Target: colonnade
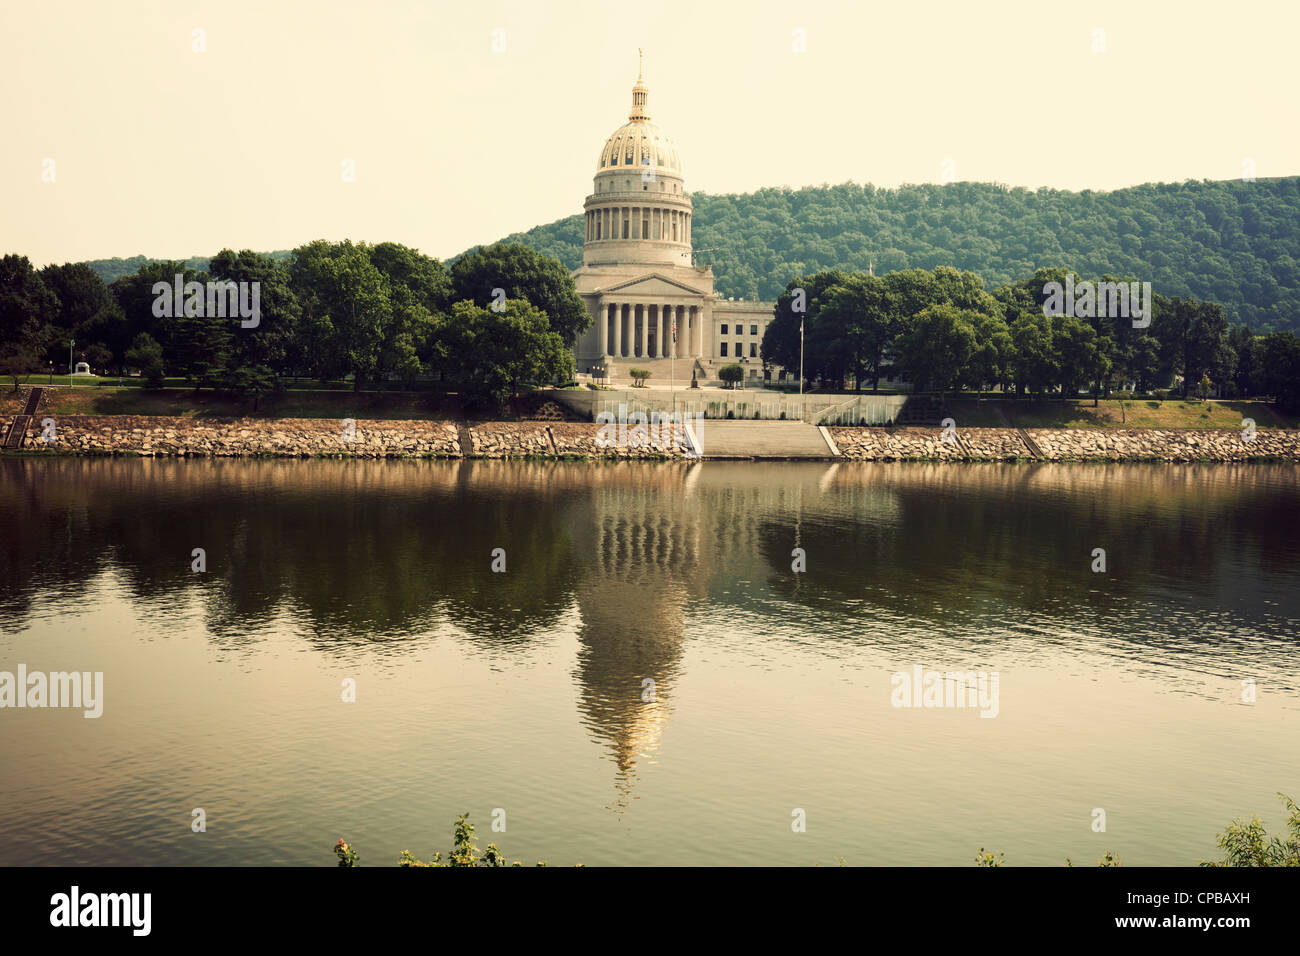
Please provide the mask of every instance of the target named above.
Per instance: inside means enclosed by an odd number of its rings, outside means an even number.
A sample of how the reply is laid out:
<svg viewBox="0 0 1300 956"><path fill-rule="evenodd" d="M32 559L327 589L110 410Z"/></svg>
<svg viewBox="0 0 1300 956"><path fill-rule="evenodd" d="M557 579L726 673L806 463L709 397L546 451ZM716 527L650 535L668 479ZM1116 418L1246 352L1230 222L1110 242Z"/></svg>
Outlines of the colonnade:
<svg viewBox="0 0 1300 956"><path fill-rule="evenodd" d="M586 212L585 241L616 240L656 240L687 244L691 243L691 213L681 210L649 206L604 206Z"/></svg>
<svg viewBox="0 0 1300 956"><path fill-rule="evenodd" d="M623 302L619 303L601 303L601 320L597 322L600 354L617 358L668 358L699 357L704 355L702 309L698 306Z"/></svg>

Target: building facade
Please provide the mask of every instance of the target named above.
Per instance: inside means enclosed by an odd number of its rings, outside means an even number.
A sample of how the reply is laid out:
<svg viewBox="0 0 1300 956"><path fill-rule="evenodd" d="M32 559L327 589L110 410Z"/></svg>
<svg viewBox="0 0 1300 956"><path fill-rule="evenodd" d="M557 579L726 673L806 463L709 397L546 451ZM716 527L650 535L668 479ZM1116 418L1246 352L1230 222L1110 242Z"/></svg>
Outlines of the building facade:
<svg viewBox="0 0 1300 956"><path fill-rule="evenodd" d="M692 210L676 145L650 120L647 89L640 73L633 88L628 122L611 133L599 155L593 190L585 202L583 262L572 274L578 291L593 318L592 326L575 343L576 371L626 382L630 367L650 368L655 381L667 380L670 367L678 379L715 380L717 368L734 362L746 367L746 380L762 380L761 338L773 316L773 303L719 299L711 267L692 264Z"/></svg>

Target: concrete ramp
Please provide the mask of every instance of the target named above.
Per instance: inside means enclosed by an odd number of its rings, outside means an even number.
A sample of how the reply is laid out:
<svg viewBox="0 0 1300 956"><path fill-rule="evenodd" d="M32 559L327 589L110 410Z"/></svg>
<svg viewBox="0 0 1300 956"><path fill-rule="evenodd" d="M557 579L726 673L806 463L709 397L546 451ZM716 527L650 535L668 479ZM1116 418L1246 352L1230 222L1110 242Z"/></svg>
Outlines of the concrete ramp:
<svg viewBox="0 0 1300 956"><path fill-rule="evenodd" d="M741 421L708 419L694 423L694 432L704 459L825 459L837 457L837 452L827 441L822 430L813 425L794 421Z"/></svg>

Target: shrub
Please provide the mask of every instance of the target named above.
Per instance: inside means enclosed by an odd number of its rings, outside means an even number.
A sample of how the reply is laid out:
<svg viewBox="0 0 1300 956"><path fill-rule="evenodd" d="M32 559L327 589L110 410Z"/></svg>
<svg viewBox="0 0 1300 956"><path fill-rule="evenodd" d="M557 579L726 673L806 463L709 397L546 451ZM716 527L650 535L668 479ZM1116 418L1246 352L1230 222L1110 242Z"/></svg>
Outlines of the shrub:
<svg viewBox="0 0 1300 956"><path fill-rule="evenodd" d="M720 380L728 384L731 388L735 388L736 384L743 380L744 374L744 369L738 364L730 364L719 369L718 374Z"/></svg>
<svg viewBox="0 0 1300 956"><path fill-rule="evenodd" d="M489 844L480 855L474 839L474 826L469 822L467 813L459 816L454 825L453 846L444 862L440 853L435 852L429 862L422 861L408 850L401 851L397 866L412 868L443 867L503 867L507 865L504 856L495 844ZM359 867L359 858L351 845L341 838L334 848L340 867ZM546 865L543 860L535 864L540 867ZM510 865L517 867L523 865L516 861Z"/></svg>
<svg viewBox="0 0 1300 956"><path fill-rule="evenodd" d="M629 370L629 374L634 381L634 387L644 387L646 381L652 374L649 370L637 368L633 368Z"/></svg>
<svg viewBox="0 0 1300 956"><path fill-rule="evenodd" d="M1278 793L1288 810L1287 828L1289 832L1285 840L1276 836L1269 837L1261 820L1256 815L1249 821L1234 820L1218 838L1217 845L1227 854L1224 859L1217 861L1199 861L1203 867L1269 867L1300 866L1300 806L1289 796Z"/></svg>

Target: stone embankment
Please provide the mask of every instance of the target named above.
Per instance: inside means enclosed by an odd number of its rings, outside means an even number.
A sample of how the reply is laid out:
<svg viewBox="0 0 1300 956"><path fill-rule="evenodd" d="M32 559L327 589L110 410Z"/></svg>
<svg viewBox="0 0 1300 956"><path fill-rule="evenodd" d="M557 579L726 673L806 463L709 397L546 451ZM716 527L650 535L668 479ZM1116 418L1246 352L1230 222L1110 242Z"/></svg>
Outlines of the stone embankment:
<svg viewBox="0 0 1300 956"><path fill-rule="evenodd" d="M557 458L688 459L688 441L680 425L651 428L640 441L630 429L611 445L602 442L601 426L591 423L533 421L484 423L467 428L450 421L418 421L307 419L201 419L180 417L40 415L30 420L22 450L69 454L127 454L155 457ZM947 436L938 428L871 428L833 427L829 430L842 459L872 461L1001 461L1032 460L1195 461L1300 460L1300 430L1257 429L1251 441L1241 430L1139 430L960 428ZM703 457L709 457L707 426L701 435ZM10 418L0 418L0 434L7 430Z"/></svg>
<svg viewBox="0 0 1300 956"><path fill-rule="evenodd" d="M301 419L206 419L148 416L64 416L33 417L27 430L23 451L71 454L126 454L150 457L237 457L494 458L555 457L640 459L685 457L685 438L679 425L649 429L644 441L624 441L612 447L602 447L598 440L599 426L590 423L538 422L501 422L481 424L465 429L450 421ZM0 436L7 430L11 418L0 418ZM467 438L471 447L462 449L462 438Z"/></svg>
<svg viewBox="0 0 1300 956"><path fill-rule="evenodd" d="M859 428L837 427L829 429L843 458L859 460L987 460L992 461L1033 460L1193 461L1300 460L1300 430L1257 429L1250 440L1242 430L1026 429L1023 434L1015 428L958 428L945 440L942 428Z"/></svg>

